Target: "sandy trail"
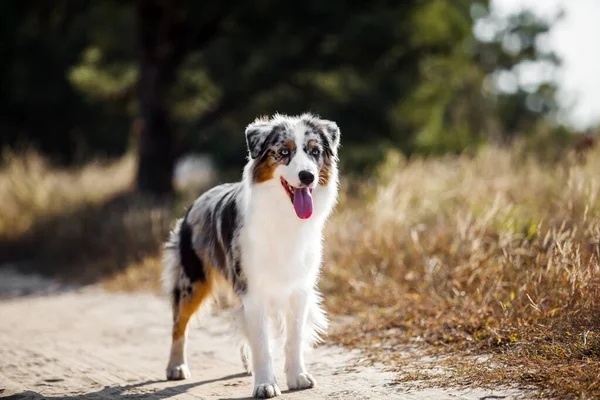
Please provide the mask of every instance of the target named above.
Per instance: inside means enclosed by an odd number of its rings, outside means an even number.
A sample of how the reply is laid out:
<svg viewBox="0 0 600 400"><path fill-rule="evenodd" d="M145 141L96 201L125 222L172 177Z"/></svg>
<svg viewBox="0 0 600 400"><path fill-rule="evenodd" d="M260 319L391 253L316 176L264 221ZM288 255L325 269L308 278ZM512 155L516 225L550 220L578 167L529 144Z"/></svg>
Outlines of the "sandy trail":
<svg viewBox="0 0 600 400"><path fill-rule="evenodd" d="M236 347L227 335L227 326L221 318L204 316L195 320L190 333L189 358L192 380L167 383L163 378L169 348L170 326L169 306L165 300L150 294L112 294L93 288L57 294L21 296L0 300L0 398L29 399L53 398L102 399L124 398L133 399L247 399L252 390L252 378L244 374ZM360 368L354 367L357 355L337 347L321 346L308 355L309 368L318 381L318 388L296 392L286 392L281 356L276 355L276 366L283 399L428 399L502 399L523 398L525 393L514 390L495 390L416 389L393 383L393 375L372 367Z"/></svg>

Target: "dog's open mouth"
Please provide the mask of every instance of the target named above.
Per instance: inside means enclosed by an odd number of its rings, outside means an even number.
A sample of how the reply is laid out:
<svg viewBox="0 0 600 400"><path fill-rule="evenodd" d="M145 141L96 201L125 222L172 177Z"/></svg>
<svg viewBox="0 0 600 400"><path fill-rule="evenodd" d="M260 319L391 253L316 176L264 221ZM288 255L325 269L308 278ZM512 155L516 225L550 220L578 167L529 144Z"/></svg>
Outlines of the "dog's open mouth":
<svg viewBox="0 0 600 400"><path fill-rule="evenodd" d="M313 190L312 188L304 187L298 188L294 187L287 182L282 176L281 178L281 183L283 187L290 199L294 207L295 212L300 219L307 219L311 217L313 210L312 192Z"/></svg>

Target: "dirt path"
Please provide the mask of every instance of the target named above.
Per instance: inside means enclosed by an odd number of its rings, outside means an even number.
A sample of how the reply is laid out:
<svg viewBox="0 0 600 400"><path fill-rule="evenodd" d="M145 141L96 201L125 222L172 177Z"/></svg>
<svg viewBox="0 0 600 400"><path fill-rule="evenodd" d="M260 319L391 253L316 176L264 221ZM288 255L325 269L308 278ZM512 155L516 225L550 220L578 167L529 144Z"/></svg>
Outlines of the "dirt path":
<svg viewBox="0 0 600 400"><path fill-rule="evenodd" d="M251 378L242 373L242 368L237 349L227 337L226 326L220 318L204 316L202 321L196 321L190 333L189 362L193 377L189 381L164 382L164 371L169 343L169 309L166 301L151 294L110 294L94 288L66 293L38 296L34 295L0 300L0 397L19 399L57 398L98 399L126 398L131 399L244 399L251 394ZM522 398L524 393L513 390L493 391L479 389L465 390L412 389L407 386L393 384L393 375L373 368L355 368L352 360L358 356L340 348L323 346L308 356L309 368L318 381L318 388L297 392L284 392L282 399L429 399L499 399ZM276 361L279 383L285 388L281 356Z"/></svg>

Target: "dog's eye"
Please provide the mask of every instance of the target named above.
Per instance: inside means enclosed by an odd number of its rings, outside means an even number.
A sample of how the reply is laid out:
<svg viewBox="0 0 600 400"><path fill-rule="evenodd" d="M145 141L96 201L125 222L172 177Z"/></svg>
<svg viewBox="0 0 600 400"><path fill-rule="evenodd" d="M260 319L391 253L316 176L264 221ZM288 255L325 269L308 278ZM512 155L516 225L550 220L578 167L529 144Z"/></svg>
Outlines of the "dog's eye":
<svg viewBox="0 0 600 400"><path fill-rule="evenodd" d="M316 157L320 155L320 150L317 148L313 148L310 153L311 155Z"/></svg>
<svg viewBox="0 0 600 400"><path fill-rule="evenodd" d="M288 149L281 149L280 151L280 155L284 156L288 156L290 154L290 150Z"/></svg>

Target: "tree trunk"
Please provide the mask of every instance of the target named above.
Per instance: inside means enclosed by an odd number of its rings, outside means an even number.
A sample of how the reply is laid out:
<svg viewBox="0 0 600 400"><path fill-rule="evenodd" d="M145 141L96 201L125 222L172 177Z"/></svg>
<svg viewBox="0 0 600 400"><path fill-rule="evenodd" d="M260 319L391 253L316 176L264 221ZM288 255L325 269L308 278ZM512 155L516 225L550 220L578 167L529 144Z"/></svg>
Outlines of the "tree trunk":
<svg viewBox="0 0 600 400"><path fill-rule="evenodd" d="M171 194L173 190L172 182L175 158L174 129L170 113L169 94L178 68L185 54L185 31L184 14L180 0L138 0L136 7L138 30L138 53L139 67L138 90L139 104L142 123L138 138L138 164L136 184L138 191L158 196Z"/></svg>

